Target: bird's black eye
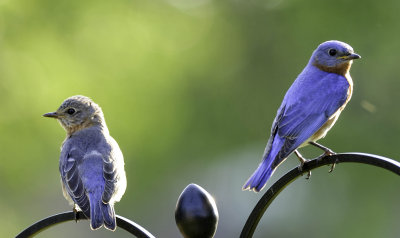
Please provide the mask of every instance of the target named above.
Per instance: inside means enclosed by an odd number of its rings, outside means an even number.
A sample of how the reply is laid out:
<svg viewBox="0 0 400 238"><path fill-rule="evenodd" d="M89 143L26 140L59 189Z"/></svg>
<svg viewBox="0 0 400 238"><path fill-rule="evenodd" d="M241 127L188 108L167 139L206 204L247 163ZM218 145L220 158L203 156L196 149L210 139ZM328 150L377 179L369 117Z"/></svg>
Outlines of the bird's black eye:
<svg viewBox="0 0 400 238"><path fill-rule="evenodd" d="M337 50L335 49L329 49L328 53L329 53L330 56L333 56L337 54Z"/></svg>
<svg viewBox="0 0 400 238"><path fill-rule="evenodd" d="M66 112L70 115L74 114L75 113L75 109L71 108L69 108Z"/></svg>

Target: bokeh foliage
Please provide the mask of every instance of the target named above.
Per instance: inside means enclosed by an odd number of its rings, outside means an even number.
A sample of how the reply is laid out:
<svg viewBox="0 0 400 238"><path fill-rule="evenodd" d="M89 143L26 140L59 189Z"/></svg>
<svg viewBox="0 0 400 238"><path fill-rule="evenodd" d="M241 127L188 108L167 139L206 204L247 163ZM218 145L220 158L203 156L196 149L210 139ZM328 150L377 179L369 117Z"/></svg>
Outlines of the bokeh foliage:
<svg viewBox="0 0 400 238"><path fill-rule="evenodd" d="M173 218L174 205L182 189L191 182L198 183L215 196L220 212L220 224L215 237L237 237L252 207L261 195L241 191L241 186L259 163L275 113L286 90L307 62L314 48L324 40L337 39L349 43L363 58L353 64L352 72L355 88L352 100L333 129L322 143L338 152L354 151L367 152L397 158L400 111L397 98L400 85L398 74L400 43L400 1L236 0L127 0L107 1L1 0L0 5L0 143L2 153L0 167L0 237L11 237L38 219L70 208L62 196L59 183L58 162L59 148L65 134L57 122L40 117L44 113L55 110L66 97L78 94L89 96L103 108L111 134L119 143L125 157L128 180L128 191L116 207L117 213L136 221L158 237L179 237ZM339 165L334 173L329 175L322 169L314 172L310 181L300 179L287 188L274 203L261 222L255 237L396 237L399 232L399 178L378 169L357 165ZM107 231L90 232L88 223L66 224L43 233L38 237L110 237ZM298 163L291 157L273 176L273 180ZM303 154L309 157L318 155L318 150L306 147ZM115 236L126 237L126 233L117 230Z"/></svg>

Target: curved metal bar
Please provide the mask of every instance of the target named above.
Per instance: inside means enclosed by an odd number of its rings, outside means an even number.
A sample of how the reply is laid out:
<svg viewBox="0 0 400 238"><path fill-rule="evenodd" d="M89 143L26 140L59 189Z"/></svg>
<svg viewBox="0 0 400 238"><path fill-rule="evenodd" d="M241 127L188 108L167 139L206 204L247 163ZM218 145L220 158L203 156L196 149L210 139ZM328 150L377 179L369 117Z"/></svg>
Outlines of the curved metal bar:
<svg viewBox="0 0 400 238"><path fill-rule="evenodd" d="M322 156L308 161L304 164L302 172L298 167L294 168L283 176L268 189L251 212L241 233L240 238L251 238L260 220L269 206L282 190L297 178L301 176L305 172L312 170L325 165L351 162L356 163L361 163L383 168L399 175L400 175L400 162L380 156L362 153L345 153L341 154L337 154L328 156Z"/></svg>
<svg viewBox="0 0 400 238"><path fill-rule="evenodd" d="M72 211L66 212L57 214L46 218L39 221L33 224L29 227L16 236L16 238L22 238L31 237L37 234L54 225L65 222L70 221L86 220L87 219L82 212L75 213ZM138 238L155 238L154 236L141 226L126 218L116 214L117 226L125 230Z"/></svg>

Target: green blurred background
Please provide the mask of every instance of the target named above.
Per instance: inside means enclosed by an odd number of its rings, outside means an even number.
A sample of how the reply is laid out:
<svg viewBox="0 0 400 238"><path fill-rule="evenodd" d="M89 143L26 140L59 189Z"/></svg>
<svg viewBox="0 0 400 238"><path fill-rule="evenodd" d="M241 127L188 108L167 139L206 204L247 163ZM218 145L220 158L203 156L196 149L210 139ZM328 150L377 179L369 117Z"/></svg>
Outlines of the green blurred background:
<svg viewBox="0 0 400 238"><path fill-rule="evenodd" d="M241 187L260 162L274 116L286 90L308 61L313 50L323 41L335 39L349 43L363 58L353 63L352 74L355 86L352 100L327 138L319 142L338 152L369 152L397 159L400 128L399 90L400 28L400 1L238 0L128 0L108 1L0 0L0 145L1 151L0 176L0 237L12 237L34 222L50 215L71 209L62 195L58 169L58 156L65 133L56 121L43 118L42 114L56 110L65 98L78 94L89 96L103 108L111 134L118 142L124 154L128 181L128 188L121 202L116 205L116 212L140 224L158 237L181 237L174 222L174 209L179 194L190 183L198 183L215 197L220 213L220 220L216 238L238 237L248 215L262 194L241 191ZM254 237L398 237L400 230L400 181L397 176L381 169L357 164L339 164L333 174L328 174L328 167L314 171L310 180L300 179L290 185L271 206L261 221ZM103 229L91 232L87 221L77 223L71 222L47 230L36 237L131 237L120 229L113 234ZM269 185L281 175L298 164L297 158L291 157L275 173ZM321 152L313 148L303 148L303 155L312 158Z"/></svg>

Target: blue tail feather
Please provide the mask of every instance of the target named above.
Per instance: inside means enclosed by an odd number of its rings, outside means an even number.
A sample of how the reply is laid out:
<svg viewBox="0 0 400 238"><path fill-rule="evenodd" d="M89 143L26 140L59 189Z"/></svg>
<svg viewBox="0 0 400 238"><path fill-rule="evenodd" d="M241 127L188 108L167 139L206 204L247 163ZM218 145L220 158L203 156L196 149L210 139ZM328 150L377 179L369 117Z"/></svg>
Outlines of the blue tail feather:
<svg viewBox="0 0 400 238"><path fill-rule="evenodd" d="M103 203L101 199L101 195L93 193L89 193L90 209L90 220L91 224L90 225L93 230L99 229L103 224L108 229L114 231L116 228L116 221L115 212L113 206L107 203L107 204Z"/></svg>
<svg viewBox="0 0 400 238"><path fill-rule="evenodd" d="M99 201L101 201L97 198L96 194L90 193L89 192L90 210L90 220L91 224L90 225L93 230L99 229L103 224L103 217Z"/></svg>
<svg viewBox="0 0 400 238"><path fill-rule="evenodd" d="M104 226L108 229L114 231L116 228L116 221L115 212L113 206L109 204L106 204L102 202L100 202L101 204L102 214L103 212Z"/></svg>
<svg viewBox="0 0 400 238"><path fill-rule="evenodd" d="M247 181L243 187L244 191L248 189L253 191L258 192L263 188L268 180L272 175L275 170L276 166L281 161L274 161L277 159L282 160L276 157L283 145L283 140L277 136L276 136L270 148L267 147L266 153L265 153L262 161L256 170L252 175Z"/></svg>
<svg viewBox="0 0 400 238"><path fill-rule="evenodd" d="M272 160L270 160L264 159L260 164L259 166L253 174L248 180L243 187L244 190L248 189L253 191L258 192L264 187L267 181L271 176L274 171L275 170L271 168Z"/></svg>

